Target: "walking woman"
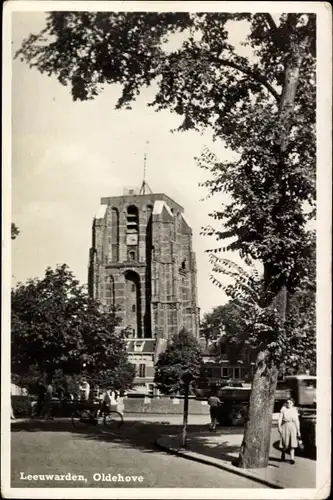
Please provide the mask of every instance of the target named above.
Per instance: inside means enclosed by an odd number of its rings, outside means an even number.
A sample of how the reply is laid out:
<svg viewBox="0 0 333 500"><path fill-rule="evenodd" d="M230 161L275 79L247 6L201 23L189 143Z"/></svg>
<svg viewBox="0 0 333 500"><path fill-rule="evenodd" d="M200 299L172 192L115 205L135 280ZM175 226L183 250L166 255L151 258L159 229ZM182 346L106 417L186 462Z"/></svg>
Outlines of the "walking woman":
<svg viewBox="0 0 333 500"><path fill-rule="evenodd" d="M278 423L278 429L281 437L282 445L282 453L281 460L285 462L285 457L286 453L290 453L290 463L293 464L295 463L295 450L298 446L298 440L300 437L300 426L297 408L294 405L294 400L290 397L282 407L280 413Z"/></svg>

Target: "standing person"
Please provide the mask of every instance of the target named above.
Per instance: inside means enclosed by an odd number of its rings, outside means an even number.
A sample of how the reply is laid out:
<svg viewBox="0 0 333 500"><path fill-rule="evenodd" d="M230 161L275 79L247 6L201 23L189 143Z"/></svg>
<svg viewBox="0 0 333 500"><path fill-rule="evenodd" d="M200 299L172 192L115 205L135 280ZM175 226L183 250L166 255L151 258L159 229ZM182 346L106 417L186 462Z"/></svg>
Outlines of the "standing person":
<svg viewBox="0 0 333 500"><path fill-rule="evenodd" d="M45 403L44 408L45 406L44 418L47 419L52 419L51 411L52 411L51 403L53 394L53 389L52 384L53 383L49 382L46 388L45 401L44 400Z"/></svg>
<svg viewBox="0 0 333 500"><path fill-rule="evenodd" d="M82 400L87 401L89 400L90 386L85 377L83 377L79 386L80 398Z"/></svg>
<svg viewBox="0 0 333 500"><path fill-rule="evenodd" d="M294 400L290 397L282 407L280 413L278 423L278 429L281 437L282 451L281 460L285 462L285 457L286 453L290 453L290 463L293 464L295 463L295 450L298 446L298 438L300 438L300 426L298 413L297 409L294 405Z"/></svg>
<svg viewBox="0 0 333 500"><path fill-rule="evenodd" d="M112 393L110 390L106 390L103 396L103 403L102 410L104 414L108 414L111 409L112 399Z"/></svg>
<svg viewBox="0 0 333 500"><path fill-rule="evenodd" d="M42 409L43 408L46 394L46 388L42 380L40 380L38 384L38 390L37 403L36 407L35 416L39 417L41 415Z"/></svg>
<svg viewBox="0 0 333 500"><path fill-rule="evenodd" d="M216 390L208 399L208 403L210 407L210 418L211 416L210 430L212 431L216 429L216 426L219 409L221 402L218 396Z"/></svg>
<svg viewBox="0 0 333 500"><path fill-rule="evenodd" d="M98 412L97 411L97 416L105 415L108 414L111 409L111 399L112 399L110 390L106 389L103 393L101 393L99 397L100 401L100 408Z"/></svg>

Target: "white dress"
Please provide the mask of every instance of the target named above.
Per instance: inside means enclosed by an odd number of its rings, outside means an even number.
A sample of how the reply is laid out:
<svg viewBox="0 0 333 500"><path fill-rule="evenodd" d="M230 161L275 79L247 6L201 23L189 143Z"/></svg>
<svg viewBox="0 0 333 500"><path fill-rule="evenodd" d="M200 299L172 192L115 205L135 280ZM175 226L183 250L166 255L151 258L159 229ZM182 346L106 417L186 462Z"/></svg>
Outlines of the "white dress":
<svg viewBox="0 0 333 500"><path fill-rule="evenodd" d="M282 418L281 433L282 447L286 450L290 448L297 448L298 444L297 437L297 432L299 419L298 414L297 408L293 407L289 408L283 407L281 410Z"/></svg>

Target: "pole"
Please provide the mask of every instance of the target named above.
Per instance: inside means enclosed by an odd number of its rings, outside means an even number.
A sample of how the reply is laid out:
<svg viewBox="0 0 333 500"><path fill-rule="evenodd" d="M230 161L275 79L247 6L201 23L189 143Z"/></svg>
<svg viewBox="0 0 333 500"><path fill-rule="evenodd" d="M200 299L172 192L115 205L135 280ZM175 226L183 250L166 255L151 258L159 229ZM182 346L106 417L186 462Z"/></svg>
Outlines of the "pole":
<svg viewBox="0 0 333 500"><path fill-rule="evenodd" d="M182 445L185 449L187 445L187 430L188 416L189 396L189 382L186 381L184 388L184 407L183 420L182 441Z"/></svg>

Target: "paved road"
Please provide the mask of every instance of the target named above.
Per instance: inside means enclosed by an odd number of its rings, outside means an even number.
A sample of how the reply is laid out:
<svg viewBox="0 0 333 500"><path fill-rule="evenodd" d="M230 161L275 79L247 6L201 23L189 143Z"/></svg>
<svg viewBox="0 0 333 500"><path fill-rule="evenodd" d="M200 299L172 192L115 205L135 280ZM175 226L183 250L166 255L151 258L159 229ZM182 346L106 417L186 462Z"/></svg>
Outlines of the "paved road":
<svg viewBox="0 0 333 500"><path fill-rule="evenodd" d="M133 421L126 420L121 432L110 433L90 428L81 432L74 431L68 421L63 423L36 422L32 423L17 423L12 426L12 487L149 487L218 488L261 488L265 486L216 468L171 455L156 448L154 443L157 436L167 432L177 432L180 427L156 422ZM82 475L85 481L59 481L47 479L34 480L20 479L21 473L25 479L29 475L63 474ZM137 476L135 482L120 481L127 476ZM198 431L203 425L192 425L189 430ZM103 475L118 481L103 481ZM232 428L225 432L236 432ZM139 476L144 479L139 483ZM169 420L163 417L163 421Z"/></svg>

